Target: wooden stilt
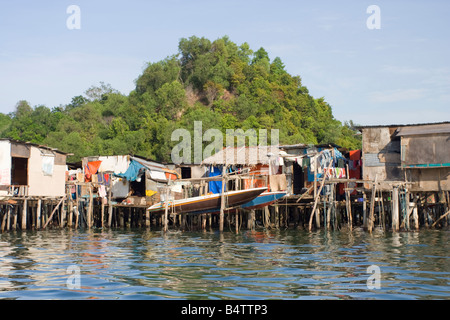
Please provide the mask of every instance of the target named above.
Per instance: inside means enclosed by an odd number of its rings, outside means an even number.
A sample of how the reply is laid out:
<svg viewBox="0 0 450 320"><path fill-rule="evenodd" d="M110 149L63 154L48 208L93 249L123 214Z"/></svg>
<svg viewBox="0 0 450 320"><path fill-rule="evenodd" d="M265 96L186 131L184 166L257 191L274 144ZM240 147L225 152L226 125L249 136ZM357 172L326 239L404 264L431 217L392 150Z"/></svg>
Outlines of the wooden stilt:
<svg viewBox="0 0 450 320"><path fill-rule="evenodd" d="M108 227L110 228L112 224L113 213L112 196L112 192L111 187L109 187L108 194Z"/></svg>
<svg viewBox="0 0 450 320"><path fill-rule="evenodd" d="M64 196L63 201L61 207L61 214L60 227L63 228L65 224L66 218L65 200L65 198Z"/></svg>
<svg viewBox="0 0 450 320"><path fill-rule="evenodd" d="M255 230L255 209L251 209L250 211L250 215L251 225L250 223L251 227L251 230Z"/></svg>
<svg viewBox="0 0 450 320"><path fill-rule="evenodd" d="M219 230L221 232L223 232L224 224L224 220L225 200L225 188L226 184L225 183L226 165L224 165L222 171L222 181L221 200L220 211Z"/></svg>
<svg viewBox="0 0 450 320"><path fill-rule="evenodd" d="M346 196L347 212L349 228L350 232L352 229L352 210L351 205L352 207L351 199L351 195L349 190L346 190ZM347 178L350 178L349 171L349 167L347 163L346 166L346 174ZM348 187L348 182L347 184L347 189Z"/></svg>
<svg viewBox="0 0 450 320"><path fill-rule="evenodd" d="M17 206L13 206L15 207L9 207L10 211L12 214L13 215L12 230L16 230L16 229L18 226L18 210Z"/></svg>
<svg viewBox="0 0 450 320"><path fill-rule="evenodd" d="M79 228L78 227L79 221L80 212L79 214L79 208L78 206L74 206L75 216L76 217L75 222L75 229Z"/></svg>
<svg viewBox="0 0 450 320"><path fill-rule="evenodd" d="M68 226L70 229L73 225L73 202L70 192L69 194L69 198L70 196L68 203L68 221Z"/></svg>
<svg viewBox="0 0 450 320"><path fill-rule="evenodd" d="M87 221L88 229L90 229L92 227L93 223L93 194L92 185L89 185L89 199Z"/></svg>
<svg viewBox="0 0 450 320"><path fill-rule="evenodd" d="M165 203L164 208L165 206L164 223L164 232L167 232L168 230L168 211L169 193L169 189L170 188L166 187L165 198Z"/></svg>
<svg viewBox="0 0 450 320"><path fill-rule="evenodd" d="M399 229L399 193L398 195L399 190L398 187L395 186L393 189L392 194L392 200L391 198L392 204L392 230L394 231L398 231Z"/></svg>
<svg viewBox="0 0 450 320"><path fill-rule="evenodd" d="M3 233L6 227L7 213L4 213L1 225L1 230Z"/></svg>
<svg viewBox="0 0 450 320"><path fill-rule="evenodd" d="M406 218L404 222L406 230L409 230L410 228L410 216L412 212L412 208L410 204L410 194L409 192L405 190L406 206Z"/></svg>
<svg viewBox="0 0 450 320"><path fill-rule="evenodd" d="M374 209L375 203L376 194L377 184L377 175L375 178L375 181L372 187L372 191L370 209L370 214L368 224L368 229L369 233L371 233L373 229L375 219L374 218L374 213L375 207Z"/></svg>
<svg viewBox="0 0 450 320"><path fill-rule="evenodd" d="M351 200L350 191L348 190L345 191L346 199L346 206L348 221L349 229L351 232L352 228L352 215Z"/></svg>
<svg viewBox="0 0 450 320"><path fill-rule="evenodd" d="M368 225L367 222L367 197L365 192L363 190L363 229L366 230L367 230Z"/></svg>
<svg viewBox="0 0 450 320"><path fill-rule="evenodd" d="M319 197L323 187L328 173L333 161L330 161L330 163L325 172L324 170L324 175L319 189L315 196L315 199L313 208L311 212L309 223L309 231L313 230L312 229L312 222L315 211L317 207ZM317 164L315 167L316 170L317 166Z"/></svg>
<svg viewBox="0 0 450 320"><path fill-rule="evenodd" d="M102 229L104 227L104 223L105 207L104 200L105 199L101 198L101 221L100 225Z"/></svg>
<svg viewBox="0 0 450 320"><path fill-rule="evenodd" d="M204 230L206 230L206 226L207 220L206 214L202 214L202 230L206 231Z"/></svg>
<svg viewBox="0 0 450 320"><path fill-rule="evenodd" d="M146 228L150 229L151 226L150 211L148 208L145 210L146 218L145 222Z"/></svg>
<svg viewBox="0 0 450 320"><path fill-rule="evenodd" d="M332 205L334 198L334 188L335 184L333 183L331 186L331 192L328 198L328 202L329 200L326 216L326 226L327 230L330 230L330 225L331 213Z"/></svg>
<svg viewBox="0 0 450 320"><path fill-rule="evenodd" d="M11 211L9 207L9 205L6 211L6 217L7 215L6 224L6 230L9 231L11 226Z"/></svg>
<svg viewBox="0 0 450 320"><path fill-rule="evenodd" d="M22 230L26 230L27 224L27 199L24 199L23 202L22 214L21 227Z"/></svg>
<svg viewBox="0 0 450 320"><path fill-rule="evenodd" d="M65 198L65 196L64 196L57 205L56 205L47 221L43 227L44 230L48 224L51 220L55 212L56 212L58 208L64 200Z"/></svg>
<svg viewBox="0 0 450 320"><path fill-rule="evenodd" d="M444 214L438 219L433 223L431 227L432 227L434 228L439 221L443 219L448 215L450 214L450 211L448 211Z"/></svg>
<svg viewBox="0 0 450 320"><path fill-rule="evenodd" d="M212 226L212 216L210 213L208 216L209 227L211 230Z"/></svg>
<svg viewBox="0 0 450 320"><path fill-rule="evenodd" d="M383 194L381 190L379 190L379 194L381 206L381 212L380 223L383 229L384 231L385 229L385 214L384 205Z"/></svg>
<svg viewBox="0 0 450 320"><path fill-rule="evenodd" d="M417 201L415 201L415 204L413 208L413 216L414 226L415 230L419 230L419 221L418 212Z"/></svg>

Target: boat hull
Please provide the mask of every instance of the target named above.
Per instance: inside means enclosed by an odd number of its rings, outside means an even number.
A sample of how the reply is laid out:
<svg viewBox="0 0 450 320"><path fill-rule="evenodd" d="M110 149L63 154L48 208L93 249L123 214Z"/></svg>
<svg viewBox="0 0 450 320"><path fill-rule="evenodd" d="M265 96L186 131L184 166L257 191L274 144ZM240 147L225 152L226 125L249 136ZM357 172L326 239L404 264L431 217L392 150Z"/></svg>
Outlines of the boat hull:
<svg viewBox="0 0 450 320"><path fill-rule="evenodd" d="M257 197L250 201L242 205L241 204L241 208L248 210L263 208L264 207L274 203L286 195L286 192L264 192Z"/></svg>
<svg viewBox="0 0 450 320"><path fill-rule="evenodd" d="M205 212L209 210L220 210L221 202L221 194L212 194L210 195L172 201L168 203L168 211L171 213L178 213ZM225 195L228 207L244 204L252 200L257 197L262 193L268 189L266 188L256 188L244 190L225 192ZM148 209L150 213L157 214L161 214L165 212L165 202L161 202L152 206Z"/></svg>
<svg viewBox="0 0 450 320"><path fill-rule="evenodd" d="M270 205L274 203L286 195L286 192L264 192L259 195L255 198L239 206L240 207L247 210L258 209ZM220 211L216 209L210 209L208 210L203 210L199 211L191 212L191 214L198 214L207 213L216 214ZM236 211L236 207L235 207L225 210L226 213L233 213Z"/></svg>

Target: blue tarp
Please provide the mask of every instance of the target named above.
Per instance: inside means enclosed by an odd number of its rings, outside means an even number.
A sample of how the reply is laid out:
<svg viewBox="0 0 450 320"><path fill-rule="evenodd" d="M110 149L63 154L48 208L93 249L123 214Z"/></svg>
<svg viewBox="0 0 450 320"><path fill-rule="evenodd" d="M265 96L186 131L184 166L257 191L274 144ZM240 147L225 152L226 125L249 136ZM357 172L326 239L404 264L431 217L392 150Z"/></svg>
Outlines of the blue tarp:
<svg viewBox="0 0 450 320"><path fill-rule="evenodd" d="M209 192L211 192L215 194L223 192L222 191L222 181L210 181L209 184ZM208 177L222 176L221 175L222 171L220 167L210 167L210 169L208 173ZM226 187L225 190L226 192Z"/></svg>
<svg viewBox="0 0 450 320"><path fill-rule="evenodd" d="M136 181L140 174L140 170L145 168L143 165L136 161L132 159L126 172L124 173L115 174L116 176L124 178L129 181Z"/></svg>

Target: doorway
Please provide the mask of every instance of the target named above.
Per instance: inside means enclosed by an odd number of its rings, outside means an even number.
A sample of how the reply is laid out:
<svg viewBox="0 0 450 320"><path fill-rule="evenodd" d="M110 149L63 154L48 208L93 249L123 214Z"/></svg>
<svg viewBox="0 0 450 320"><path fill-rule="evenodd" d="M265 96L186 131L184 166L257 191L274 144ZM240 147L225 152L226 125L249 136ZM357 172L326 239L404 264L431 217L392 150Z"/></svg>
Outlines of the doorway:
<svg viewBox="0 0 450 320"><path fill-rule="evenodd" d="M12 185L16 185L27 186L28 184L28 158L12 157L11 178L11 183Z"/></svg>

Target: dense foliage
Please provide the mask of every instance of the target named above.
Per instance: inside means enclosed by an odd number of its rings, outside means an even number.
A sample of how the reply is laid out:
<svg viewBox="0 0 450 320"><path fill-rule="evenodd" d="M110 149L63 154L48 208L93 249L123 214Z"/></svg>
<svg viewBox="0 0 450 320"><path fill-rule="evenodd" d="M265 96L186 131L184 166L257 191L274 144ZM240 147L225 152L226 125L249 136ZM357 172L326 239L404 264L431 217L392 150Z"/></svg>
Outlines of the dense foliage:
<svg viewBox="0 0 450 320"><path fill-rule="evenodd" d="M322 98L315 99L311 96L299 77L290 75L286 70L281 59L277 57L271 61L266 51L262 47L254 53L246 42L239 46L225 37L212 41L194 36L179 42L179 53L158 62L149 63L136 81L136 88L127 96L102 83L87 90L84 95L74 96L69 104L51 109L45 106L32 107L25 101L18 102L15 112L5 115L0 113L0 137L4 137L48 145L73 154L68 161L78 161L80 157L91 155L134 154L157 160L170 162L171 149L177 142L171 142L171 134L177 128L185 128L193 132L194 121L202 121L202 129L217 128L225 133L225 129L279 129L280 144L303 144L332 143L351 149L360 148L361 141L355 136L352 122L342 124L333 117L331 106Z"/></svg>

